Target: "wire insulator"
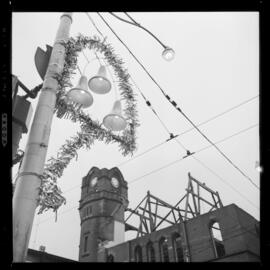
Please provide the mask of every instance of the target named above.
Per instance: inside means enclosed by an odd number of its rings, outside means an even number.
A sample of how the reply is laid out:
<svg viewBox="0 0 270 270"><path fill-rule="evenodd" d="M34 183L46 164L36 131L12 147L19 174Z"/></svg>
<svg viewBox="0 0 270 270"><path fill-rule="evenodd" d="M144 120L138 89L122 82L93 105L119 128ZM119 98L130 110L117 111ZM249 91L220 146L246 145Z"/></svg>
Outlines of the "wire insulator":
<svg viewBox="0 0 270 270"><path fill-rule="evenodd" d="M149 106L151 106L151 103L148 101L146 101L146 104Z"/></svg>
<svg viewBox="0 0 270 270"><path fill-rule="evenodd" d="M169 100L170 100L170 97L167 95L164 96Z"/></svg>
<svg viewBox="0 0 270 270"><path fill-rule="evenodd" d="M174 101L172 101L171 103L175 108L177 105L178 104Z"/></svg>

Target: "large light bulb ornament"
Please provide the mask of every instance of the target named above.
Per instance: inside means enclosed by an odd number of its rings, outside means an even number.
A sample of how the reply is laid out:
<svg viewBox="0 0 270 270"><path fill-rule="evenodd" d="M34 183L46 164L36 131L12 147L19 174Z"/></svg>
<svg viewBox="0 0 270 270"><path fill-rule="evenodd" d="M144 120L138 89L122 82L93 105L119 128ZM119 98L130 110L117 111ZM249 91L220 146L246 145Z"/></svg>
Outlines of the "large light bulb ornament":
<svg viewBox="0 0 270 270"><path fill-rule="evenodd" d="M77 85L77 86L69 90L67 94L68 101L70 101L78 105L83 108L87 108L91 106L93 102L93 97L89 91L88 90L87 82L87 78L85 75L81 75L81 76Z"/></svg>

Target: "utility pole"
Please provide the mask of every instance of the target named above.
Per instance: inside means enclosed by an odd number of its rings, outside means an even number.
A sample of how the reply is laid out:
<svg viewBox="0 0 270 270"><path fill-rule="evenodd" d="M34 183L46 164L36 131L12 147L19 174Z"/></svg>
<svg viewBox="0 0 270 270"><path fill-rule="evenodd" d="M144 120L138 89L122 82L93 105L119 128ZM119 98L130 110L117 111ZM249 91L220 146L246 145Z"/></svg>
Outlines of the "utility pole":
<svg viewBox="0 0 270 270"><path fill-rule="evenodd" d="M24 262L27 254L34 217L39 195L39 189L41 182L39 176L43 174L44 167L50 134L52 119L56 101L56 96L58 85L55 75L62 73L64 64L65 52L65 48L61 43L69 38L69 32L72 21L72 13L64 13L61 17L59 27L54 44L52 53L37 106L29 135L21 168L18 175L15 191L13 197L13 262Z"/></svg>

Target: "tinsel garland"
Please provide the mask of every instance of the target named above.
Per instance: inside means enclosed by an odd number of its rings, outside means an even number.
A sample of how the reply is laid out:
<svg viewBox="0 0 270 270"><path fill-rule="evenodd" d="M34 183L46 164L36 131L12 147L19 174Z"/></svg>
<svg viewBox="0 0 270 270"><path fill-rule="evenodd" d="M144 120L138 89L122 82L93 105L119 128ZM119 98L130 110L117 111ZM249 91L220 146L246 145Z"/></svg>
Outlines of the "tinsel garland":
<svg viewBox="0 0 270 270"><path fill-rule="evenodd" d="M75 136L65 142L59 150L56 158L53 157L49 159L45 166L41 181L39 201L39 214L52 208L56 213L60 206L66 202L59 187L57 185L57 179L61 177L64 170L72 159L77 156L77 151L83 147L89 149L96 139L106 143L117 142L121 151L124 156L131 154L136 150L136 128L139 124L137 119L136 100L129 80L129 76L127 69L123 68L123 62L115 53L111 45L106 42L106 39L102 40L96 36L92 37L86 37L80 34L76 39L70 38L67 42L62 44L65 46L65 61L63 71L57 79L59 85L55 109L56 116L59 118L68 118L75 122L79 122L81 129ZM114 74L118 79L118 83L119 91L123 101L125 101L123 113L128 125L121 135L117 135L109 130L103 128L99 122L94 120L80 109L67 101L66 96L66 88L72 87L70 80L72 76L77 68L77 62L78 54L84 49L94 50L103 54L106 61L114 70Z"/></svg>

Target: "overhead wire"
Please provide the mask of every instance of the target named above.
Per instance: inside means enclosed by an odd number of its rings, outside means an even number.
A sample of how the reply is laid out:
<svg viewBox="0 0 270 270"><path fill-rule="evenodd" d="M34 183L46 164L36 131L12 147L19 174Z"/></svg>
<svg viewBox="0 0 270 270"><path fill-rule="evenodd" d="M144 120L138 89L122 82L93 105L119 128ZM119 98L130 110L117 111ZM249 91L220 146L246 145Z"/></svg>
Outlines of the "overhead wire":
<svg viewBox="0 0 270 270"><path fill-rule="evenodd" d="M132 182L138 181L140 179L153 173L158 171L171 165L177 162L178 162L186 157L188 156L186 156L182 158L182 159L174 161L166 165L151 172L146 174L147 175L142 176L132 180ZM186 150L188 150L177 140L176 140L180 146ZM212 147L210 146L212 145L208 146L203 149L199 150L200 151L201 151L210 147ZM137 87L138 89L141 93L144 98L145 98L145 97L138 87ZM150 150L150 149L146 151L145 152L151 151ZM239 135L242 132L238 132ZM71 189L69 190L71 190L75 188L75 187ZM230 136L230 137L231 138L233 135ZM248 102L247 100L245 103ZM223 141L226 139L221 140ZM191 153L193 154L196 152ZM167 139L166 143L168 141ZM163 144L162 142L161 144Z"/></svg>
<svg viewBox="0 0 270 270"><path fill-rule="evenodd" d="M197 124L197 127L201 126L205 124L218 118L219 117L224 115L244 105L259 97L259 95L256 95L230 108L210 118L204 121ZM195 129L196 128L192 127L189 129L185 130L185 131L180 133L179 135L183 135Z"/></svg>
<svg viewBox="0 0 270 270"><path fill-rule="evenodd" d="M210 171L218 178L228 185L239 195L246 200L251 204L258 209L258 207L226 181L217 174L211 169L198 159L193 156L194 159L198 162L204 167ZM245 104L259 96L255 96L217 115L197 125L198 126L205 124L228 112ZM168 167L183 160L186 156L182 158L169 163L142 176L138 177L134 179L129 182L131 184L139 180L144 177ZM257 124L252 126L238 132L215 143L216 144L220 143L244 132L259 125ZM169 141L170 139L152 147L140 154L135 157L136 158L160 146ZM166 131L171 134L154 109L151 109L154 113L159 119ZM58 214L58 216L65 214L78 207L78 205L70 208L63 212ZM193 153L198 153L204 150L213 146L214 146L212 142L211 144ZM86 13L89 19L93 24L96 28L99 33L104 37L100 31L99 31L94 22L91 18L88 13ZM184 134L192 130L197 127L194 127L179 134L174 137ZM49 218L42 221L38 222L37 227L42 223L48 221L54 217ZM139 88L135 85L141 94L144 99L147 100ZM178 140L175 140L181 147L187 150ZM118 165L120 166L128 162L125 162ZM134 84L136 84L134 80L131 78ZM129 162L135 158L128 160ZM36 236L34 241L36 242ZM89 62L87 58L85 59ZM80 74L82 72L79 70ZM69 191L67 190L65 193Z"/></svg>
<svg viewBox="0 0 270 270"><path fill-rule="evenodd" d="M181 161L189 156L189 155L173 161L161 167L149 172L130 181L128 181L129 184L133 182L136 182L145 177L157 172L170 166ZM248 201L254 206L258 209L250 200L243 195L236 189L211 169L207 166L200 160L198 158L194 159L203 166L207 170L208 170L218 178L228 185L238 194L243 198L244 198ZM214 143L220 143L230 139L235 136L239 135L257 126L259 124L255 124L238 132L227 137L221 140ZM190 154L192 156L197 153L201 152L211 147L212 147L212 145L208 145L208 146L202 148ZM80 185L77 185L73 187L62 192L65 194L71 191L80 187ZM116 166L119 167L125 164L123 163L119 165ZM148 149L148 153L150 150L152 149ZM140 154L142 155L144 152ZM165 142L161 143L164 144Z"/></svg>
<svg viewBox="0 0 270 270"><path fill-rule="evenodd" d="M170 98L161 87L153 77L144 66L138 59L131 51L128 47L116 33L103 17L98 11L97 13L103 21L107 26L124 46L126 48L136 61L143 69L154 83L156 84L162 93L166 98L173 106L176 110L180 112L189 123L210 143L214 145L213 146L226 160L248 180L252 185L258 189L260 189L248 175L244 172L220 149L201 131L185 113L178 107L177 108L177 103Z"/></svg>
<svg viewBox="0 0 270 270"><path fill-rule="evenodd" d="M206 120L198 124L198 126L201 126L225 114L245 104L255 98L254 96L253 98L252 98L233 107L221 113L217 114L217 115ZM118 166L120 166L131 161L144 154L149 152L149 151L153 150L158 147L162 145L171 140L172 139L167 139L167 140L160 143L151 147L138 155L134 156L128 160L124 161L124 162L119 164ZM175 138L179 137L193 130L195 128L190 128L192 129L188 129L178 134L174 135L174 139ZM246 128L249 129L253 127L254 126ZM222 141L217 141L219 142L215 142L215 144L220 142ZM241 133L245 130L241 130L240 133ZM224 139L227 140L228 136ZM235 134L231 135L233 136L237 135ZM211 146L207 146L208 149ZM197 154L199 152L197 151L196 151ZM199 150L199 151L203 151L201 150L203 149ZM257 127L257 124L256 125Z"/></svg>
<svg viewBox="0 0 270 270"><path fill-rule="evenodd" d="M184 157L184 158L191 154L186 148L180 141L176 139L175 141L187 152L187 156ZM229 110L235 109L235 108L240 106L254 99L256 97L252 97L252 98L246 101L245 101L240 105L235 106ZM144 99L147 101L146 98L134 81L133 79L133 81ZM158 117L163 124L163 125L166 129L169 133L169 131L165 125L161 120L159 117ZM103 37L104 37L102 33L99 30L99 34L100 32ZM205 149L209 148L211 146L207 146ZM210 142L212 146L214 146L213 143ZM152 111L157 115L154 110ZM148 101L150 104L150 105L152 104ZM196 152L191 153L193 154ZM196 127L197 126L193 127L196 128ZM233 135L229 136L232 137L232 136ZM224 141L224 140L225 139L221 140ZM174 163L173 161L172 165ZM92 19L91 21L93 21ZM170 134L172 134L171 132ZM173 138L175 138L174 136ZM201 149L200 151L202 151ZM166 167L165 165L164 167ZM159 170L158 168L157 170Z"/></svg>
<svg viewBox="0 0 270 270"><path fill-rule="evenodd" d="M254 203L241 193L232 185L218 174L212 169L209 167L199 159L197 157L193 156L192 156L197 162L201 164L201 166L202 166L209 171L215 176L223 182L225 183L240 196L243 198L252 205L258 210L260 209L254 204Z"/></svg>
<svg viewBox="0 0 270 270"><path fill-rule="evenodd" d="M169 134L170 135L171 133L166 126L159 116L155 110L152 106L150 102L145 96L140 89L131 76L130 74L130 78L133 83L145 101L147 106L150 107L150 108L156 116L157 117L159 121ZM89 18L92 23L94 22L93 20L88 13L87 14ZM103 39L104 37L104 36L98 28L95 29L102 35ZM94 27L96 27L96 24L93 24ZM111 73L110 74L112 77Z"/></svg>

